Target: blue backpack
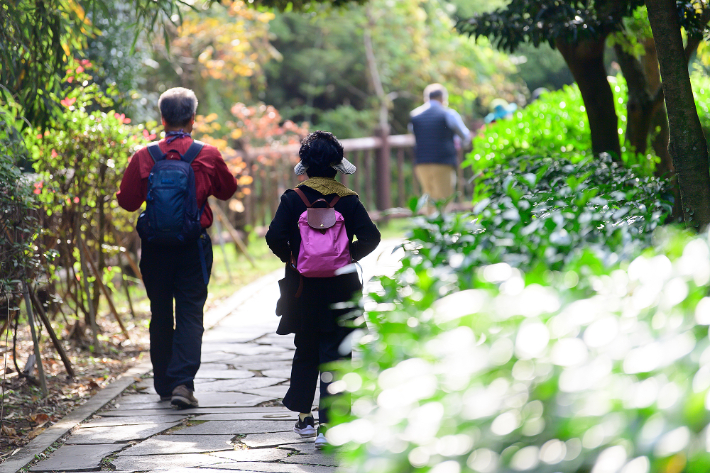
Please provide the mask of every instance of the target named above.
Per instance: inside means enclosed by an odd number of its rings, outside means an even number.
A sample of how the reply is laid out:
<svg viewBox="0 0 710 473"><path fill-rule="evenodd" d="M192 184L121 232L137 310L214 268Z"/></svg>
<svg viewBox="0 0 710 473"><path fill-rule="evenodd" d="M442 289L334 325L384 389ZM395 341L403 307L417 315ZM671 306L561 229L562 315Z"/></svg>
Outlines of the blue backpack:
<svg viewBox="0 0 710 473"><path fill-rule="evenodd" d="M198 209L196 194L195 176L191 164L203 148L204 142L194 141L184 155L172 150L180 155L181 160L168 160L156 142L148 146L148 150L155 163L149 176L145 211L139 216L136 228L142 240L152 243L173 246L180 246L197 241L202 231L200 220L204 207Z"/></svg>

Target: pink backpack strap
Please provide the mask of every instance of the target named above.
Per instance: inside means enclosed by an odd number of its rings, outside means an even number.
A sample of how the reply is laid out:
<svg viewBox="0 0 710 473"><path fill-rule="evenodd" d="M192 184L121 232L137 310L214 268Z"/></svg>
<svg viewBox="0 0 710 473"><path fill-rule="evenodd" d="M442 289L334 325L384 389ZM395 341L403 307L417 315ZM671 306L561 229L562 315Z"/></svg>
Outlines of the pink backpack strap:
<svg viewBox="0 0 710 473"><path fill-rule="evenodd" d="M298 188L294 188L294 190L299 196L302 200L306 206L307 208L311 208L312 206L311 202L310 202L302 191Z"/></svg>
<svg viewBox="0 0 710 473"><path fill-rule="evenodd" d="M340 196L336 195L334 199L330 202L329 206L330 208L334 208L334 207L339 200L340 198Z"/></svg>

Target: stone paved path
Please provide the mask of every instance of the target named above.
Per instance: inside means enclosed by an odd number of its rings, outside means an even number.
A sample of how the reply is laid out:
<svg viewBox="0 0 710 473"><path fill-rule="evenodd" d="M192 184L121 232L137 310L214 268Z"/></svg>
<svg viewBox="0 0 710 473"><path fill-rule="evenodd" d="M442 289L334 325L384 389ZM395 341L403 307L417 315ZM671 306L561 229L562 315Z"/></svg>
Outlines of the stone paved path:
<svg viewBox="0 0 710 473"><path fill-rule="evenodd" d="M336 459L331 455L314 450L313 439L301 439L292 430L297 415L283 408L280 402L288 388L291 360L295 349L292 336L279 336L274 333L279 322L273 311L279 293L275 282L258 290L204 335L201 367L195 381L200 408L176 411L168 402L160 402L149 377L143 380L117 398L112 409L101 412L72 432L66 443L46 459L30 468L31 472L70 472L108 470L124 472L147 472L160 471L205 473L231 471L289 473L323 473L335 471ZM366 281L374 274L390 273L397 266L397 258L391 254L396 242L384 242L378 250L363 261Z"/></svg>

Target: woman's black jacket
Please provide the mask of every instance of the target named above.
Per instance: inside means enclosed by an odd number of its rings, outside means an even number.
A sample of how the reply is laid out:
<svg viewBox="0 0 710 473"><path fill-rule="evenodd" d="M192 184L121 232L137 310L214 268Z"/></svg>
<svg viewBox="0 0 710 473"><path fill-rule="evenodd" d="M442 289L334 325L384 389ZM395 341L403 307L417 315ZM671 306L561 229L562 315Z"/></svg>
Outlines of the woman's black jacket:
<svg viewBox="0 0 710 473"><path fill-rule="evenodd" d="M357 273L349 273L331 278L303 278L303 292L297 300L297 309L292 317L283 317L277 332L281 334L292 333L304 330L332 331L338 327L338 317L343 315L343 311L332 309L332 304L351 300L357 291L363 288ZM301 242L298 221L301 214L306 211L306 205L294 191L289 189L282 195L280 204L266 234L266 241L271 251L285 263L289 263L292 255L297 260ZM346 230L350 243L350 252L353 259L358 261L373 251L378 245L381 238L380 233L357 196L349 195L339 199L334 208L343 215ZM326 196L306 186L299 187L311 203L323 198L330 203L336 194ZM287 264L286 278L298 278L298 274L288 268Z"/></svg>

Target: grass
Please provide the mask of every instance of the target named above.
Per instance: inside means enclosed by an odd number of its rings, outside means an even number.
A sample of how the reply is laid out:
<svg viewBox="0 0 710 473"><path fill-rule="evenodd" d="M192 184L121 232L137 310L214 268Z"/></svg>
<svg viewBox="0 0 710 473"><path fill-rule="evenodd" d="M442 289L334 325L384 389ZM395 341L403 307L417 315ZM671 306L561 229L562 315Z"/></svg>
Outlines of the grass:
<svg viewBox="0 0 710 473"><path fill-rule="evenodd" d="M391 218L387 222L378 224L378 227L381 233L382 240L396 239L400 239L404 237L412 227L413 223L411 218Z"/></svg>
<svg viewBox="0 0 710 473"><path fill-rule="evenodd" d="M252 234L248 245L248 251L256 266L251 265L248 259L242 254L237 252L236 247L232 242L226 242L221 246L218 238L213 237L213 265L209 288L208 303L230 296L233 292L263 276L283 267L283 263L270 251L264 239Z"/></svg>

